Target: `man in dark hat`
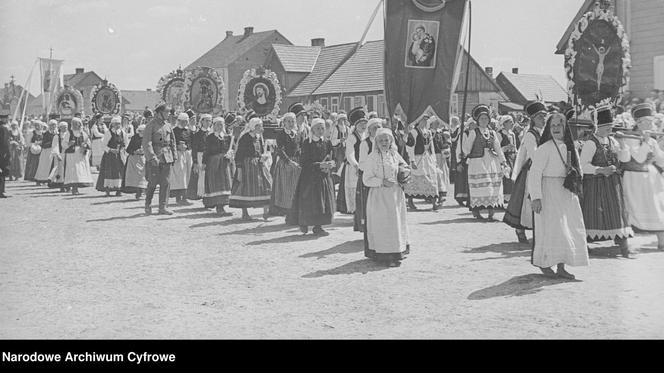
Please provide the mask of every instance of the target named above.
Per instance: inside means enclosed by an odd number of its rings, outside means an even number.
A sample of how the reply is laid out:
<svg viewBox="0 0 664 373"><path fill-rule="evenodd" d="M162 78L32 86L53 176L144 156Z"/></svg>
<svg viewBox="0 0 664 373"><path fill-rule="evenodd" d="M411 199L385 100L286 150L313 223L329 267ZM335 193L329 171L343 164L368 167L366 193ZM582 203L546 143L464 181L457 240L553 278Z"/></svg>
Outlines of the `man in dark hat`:
<svg viewBox="0 0 664 373"><path fill-rule="evenodd" d="M5 194L5 178L9 175L10 169L10 132L5 124L8 118L8 115L3 115L0 119L0 198L8 198Z"/></svg>
<svg viewBox="0 0 664 373"><path fill-rule="evenodd" d="M518 239L520 243L527 243L528 241L525 232L526 229L533 229L532 209L528 191L526 190L527 176L535 151L539 145L539 141L546 123L546 118L548 111L544 103L537 101L530 101L523 107L530 120L530 127L524 135L520 145L512 174L512 179L515 183L512 195L503 220L507 224L515 228Z"/></svg>
<svg viewBox="0 0 664 373"><path fill-rule="evenodd" d="M298 134L303 138L308 138L309 134L309 127L306 118L307 114L303 104L301 103L294 103L289 107L288 111L296 115L296 123Z"/></svg>
<svg viewBox="0 0 664 373"><path fill-rule="evenodd" d="M165 103L161 103L155 109L155 116L148 124L145 128L142 145L146 158L146 177L148 180L148 185L146 193L145 212L149 216L152 212L151 205L153 196L157 185L160 187L159 196L159 215L172 215L172 212L167 210L167 206L170 190L169 178L172 164L177 160L177 154L175 144L175 140L172 127L167 121L169 115L170 109Z"/></svg>

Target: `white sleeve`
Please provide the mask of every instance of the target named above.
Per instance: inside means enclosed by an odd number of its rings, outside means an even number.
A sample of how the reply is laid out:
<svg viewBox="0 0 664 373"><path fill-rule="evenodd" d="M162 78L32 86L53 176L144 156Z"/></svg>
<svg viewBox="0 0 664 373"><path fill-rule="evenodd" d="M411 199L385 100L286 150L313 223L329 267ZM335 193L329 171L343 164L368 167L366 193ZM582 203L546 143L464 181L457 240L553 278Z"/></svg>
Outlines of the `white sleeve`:
<svg viewBox="0 0 664 373"><path fill-rule="evenodd" d="M476 131L470 131L468 135L467 136L464 132L463 139L463 145L462 143L463 148L462 150L465 155L469 155L472 150L473 144L475 140L476 136Z"/></svg>
<svg viewBox="0 0 664 373"><path fill-rule="evenodd" d="M355 148L354 148L356 140L355 136L349 136L347 140L346 141L346 159L350 165L355 166L353 167L358 167L358 160L355 159Z"/></svg>
<svg viewBox="0 0 664 373"><path fill-rule="evenodd" d="M494 142L493 146L497 153L500 161L501 163L505 163L506 161L502 148L500 146L500 141L498 137L500 135L496 133L498 135L494 137Z"/></svg>
<svg viewBox="0 0 664 373"><path fill-rule="evenodd" d="M580 154L580 159L579 159L582 172L586 175L596 175L599 168L591 164L593 158L597 150L596 146L594 141L588 140L583 144L582 150Z"/></svg>
<svg viewBox="0 0 664 373"><path fill-rule="evenodd" d="M108 152L110 149L108 146L109 140L110 142L111 136L110 131L108 131L104 133L104 135L102 139L102 147L104 151L104 152Z"/></svg>
<svg viewBox="0 0 664 373"><path fill-rule="evenodd" d="M382 186L382 178L376 172L377 166L376 168L374 162L373 157L368 157L364 163L364 167L365 167L362 179L364 184L368 187L378 187Z"/></svg>
<svg viewBox="0 0 664 373"><path fill-rule="evenodd" d="M535 152L532 158L533 162L527 178L528 190L532 200L542 199L542 181L544 170L547 165L549 156L548 152L549 146L540 146Z"/></svg>
<svg viewBox="0 0 664 373"><path fill-rule="evenodd" d="M655 139L650 139L650 141L649 142L653 149L655 161L656 164L661 167L664 167L664 152L659 146L659 145Z"/></svg>
<svg viewBox="0 0 664 373"><path fill-rule="evenodd" d="M363 140L360 145L359 154L359 159L358 161L360 170L364 171L366 159L368 158L368 155L369 151L367 143Z"/></svg>
<svg viewBox="0 0 664 373"><path fill-rule="evenodd" d="M59 147L60 139L60 134L59 134L55 136L54 136L52 145L51 150L51 154L56 155L60 153L60 145Z"/></svg>
<svg viewBox="0 0 664 373"><path fill-rule="evenodd" d="M340 140L338 135L339 133L338 128L339 127L335 126L331 129L330 140L333 146L337 146L340 142Z"/></svg>
<svg viewBox="0 0 664 373"><path fill-rule="evenodd" d="M651 147L649 143L650 142L644 142L637 148L632 148L631 150L631 154L635 161L639 163L644 163L647 158L649 151L650 153Z"/></svg>

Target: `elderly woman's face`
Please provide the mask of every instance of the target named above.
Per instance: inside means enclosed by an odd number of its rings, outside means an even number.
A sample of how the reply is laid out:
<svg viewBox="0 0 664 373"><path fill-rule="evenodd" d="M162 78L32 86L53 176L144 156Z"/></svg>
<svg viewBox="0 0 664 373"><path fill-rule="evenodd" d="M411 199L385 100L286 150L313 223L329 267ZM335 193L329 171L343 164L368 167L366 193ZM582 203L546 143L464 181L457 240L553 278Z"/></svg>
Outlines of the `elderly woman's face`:
<svg viewBox="0 0 664 373"><path fill-rule="evenodd" d="M253 132L257 134L262 134L264 131L263 125L262 123L258 123L255 127L255 128Z"/></svg>
<svg viewBox="0 0 664 373"><path fill-rule="evenodd" d="M201 120L201 127L203 130L207 130L212 124L212 120L207 118Z"/></svg>
<svg viewBox="0 0 664 373"><path fill-rule="evenodd" d="M369 129L369 135L370 137L374 137L377 131L380 127L381 126L374 125L370 128Z"/></svg>
<svg viewBox="0 0 664 373"><path fill-rule="evenodd" d="M507 130L511 130L513 128L514 124L515 123L511 120L507 120L503 123L503 127Z"/></svg>
<svg viewBox="0 0 664 373"><path fill-rule="evenodd" d="M323 137L325 130L325 126L321 125L317 125L311 128L312 132L313 136L314 136L318 138Z"/></svg>
<svg viewBox="0 0 664 373"><path fill-rule="evenodd" d="M222 122L217 122L213 124L213 129L215 133L221 133L224 129L224 124L223 126Z"/></svg>
<svg viewBox="0 0 664 373"><path fill-rule="evenodd" d="M391 145L391 141L389 136L384 135L377 138L377 143L381 152L385 152L388 151Z"/></svg>
<svg viewBox="0 0 664 373"><path fill-rule="evenodd" d="M291 117L285 117L283 120L283 125L286 130L290 130L289 131L294 129L296 122L295 124L295 119Z"/></svg>
<svg viewBox="0 0 664 373"><path fill-rule="evenodd" d="M555 115L551 120L550 131L552 136L555 140L562 141L564 140L565 118L560 115Z"/></svg>

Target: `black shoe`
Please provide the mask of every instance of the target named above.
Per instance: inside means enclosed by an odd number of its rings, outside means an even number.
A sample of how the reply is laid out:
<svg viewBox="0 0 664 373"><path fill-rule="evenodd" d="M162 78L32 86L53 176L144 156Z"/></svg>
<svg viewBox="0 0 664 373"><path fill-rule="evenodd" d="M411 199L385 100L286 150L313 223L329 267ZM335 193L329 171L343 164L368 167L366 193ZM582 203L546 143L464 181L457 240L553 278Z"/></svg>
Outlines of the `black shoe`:
<svg viewBox="0 0 664 373"><path fill-rule="evenodd" d="M308 227L306 226L300 226L300 230L303 234L307 234L308 232Z"/></svg>
<svg viewBox="0 0 664 373"><path fill-rule="evenodd" d="M555 278L556 276L556 272L555 272L550 268L540 268L541 272L547 277L551 278Z"/></svg>
<svg viewBox="0 0 664 373"><path fill-rule="evenodd" d="M479 211L478 210L474 210L473 213L473 217L479 220L485 220L481 215Z"/></svg>
<svg viewBox="0 0 664 373"><path fill-rule="evenodd" d="M173 215L173 212L170 211L164 208L159 210L158 215Z"/></svg>
<svg viewBox="0 0 664 373"><path fill-rule="evenodd" d="M9 196L6 195L2 193L1 195L0 193L0 199L5 199L9 197Z"/></svg>
<svg viewBox="0 0 664 373"><path fill-rule="evenodd" d="M116 196L122 196L122 193L119 191L117 191L115 195Z"/></svg>
<svg viewBox="0 0 664 373"><path fill-rule="evenodd" d="M328 232L324 230L320 227L314 227L313 232L314 235L319 236L329 236L329 232Z"/></svg>
<svg viewBox="0 0 664 373"><path fill-rule="evenodd" d="M417 207L415 206L413 201L411 200L409 200L407 204L409 209L413 210L417 210Z"/></svg>
<svg viewBox="0 0 664 373"><path fill-rule="evenodd" d="M149 216L150 215L152 214L152 210L151 206L146 206L145 209L145 215Z"/></svg>
<svg viewBox="0 0 664 373"><path fill-rule="evenodd" d="M529 243L529 242L526 236L525 232L517 231L516 230L516 234L518 238L519 243Z"/></svg>

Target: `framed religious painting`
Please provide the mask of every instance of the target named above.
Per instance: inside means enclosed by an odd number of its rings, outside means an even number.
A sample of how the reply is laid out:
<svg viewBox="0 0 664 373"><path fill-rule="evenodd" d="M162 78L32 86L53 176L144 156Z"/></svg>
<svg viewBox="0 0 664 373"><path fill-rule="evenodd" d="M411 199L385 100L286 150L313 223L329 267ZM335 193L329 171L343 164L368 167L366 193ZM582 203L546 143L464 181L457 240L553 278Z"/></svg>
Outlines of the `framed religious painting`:
<svg viewBox="0 0 664 373"><path fill-rule="evenodd" d="M583 110L598 106L599 102L617 101L622 94L629 81L629 73L631 65L630 48L629 42L624 29L618 18L614 16L612 7L605 7L597 3L592 11L588 12L579 19L570 37L565 54L565 67L568 80L568 93L577 107Z"/></svg>
<svg viewBox="0 0 664 373"><path fill-rule="evenodd" d="M61 119L68 119L73 118L75 114L79 113L84 116L84 104L83 97L81 92L65 84L65 87L60 89L55 96L55 110L57 114L59 114Z"/></svg>
<svg viewBox="0 0 664 373"><path fill-rule="evenodd" d="M105 80L98 85L94 87L91 93L91 104L93 112L96 114L112 115L119 114L121 110L121 104L122 100L120 92L115 85Z"/></svg>
<svg viewBox="0 0 664 373"><path fill-rule="evenodd" d="M220 114L223 110L223 102L224 82L216 70L206 67L198 67L185 76L185 106L188 110L190 108L198 114Z"/></svg>
<svg viewBox="0 0 664 373"><path fill-rule="evenodd" d="M246 111L253 110L260 118L272 117L276 118L279 112L282 99L281 92L281 88L276 74L269 70L260 68L258 69L252 69L245 71L238 90L238 105L241 111Z"/></svg>
<svg viewBox="0 0 664 373"><path fill-rule="evenodd" d="M185 84L186 72L178 68L178 69L162 77L159 81L157 87L157 92L160 94L161 100L169 105L178 112L182 112L185 111L186 95L186 88Z"/></svg>
<svg viewBox="0 0 664 373"><path fill-rule="evenodd" d="M436 48L437 48L440 23L437 21L413 20L408 21L406 44L405 59L405 66L408 68L417 68L434 69L436 65Z"/></svg>

